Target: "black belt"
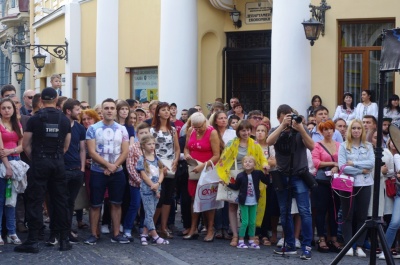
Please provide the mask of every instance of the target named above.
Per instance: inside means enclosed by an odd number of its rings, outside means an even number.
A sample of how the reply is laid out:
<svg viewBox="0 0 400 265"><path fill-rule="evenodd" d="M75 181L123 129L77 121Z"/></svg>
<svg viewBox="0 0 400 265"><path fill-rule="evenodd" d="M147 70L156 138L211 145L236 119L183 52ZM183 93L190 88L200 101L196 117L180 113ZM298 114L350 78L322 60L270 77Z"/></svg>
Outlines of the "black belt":
<svg viewBox="0 0 400 265"><path fill-rule="evenodd" d="M55 154L41 153L42 154L38 154L37 157L40 158L44 158L57 159L63 157L59 154Z"/></svg>

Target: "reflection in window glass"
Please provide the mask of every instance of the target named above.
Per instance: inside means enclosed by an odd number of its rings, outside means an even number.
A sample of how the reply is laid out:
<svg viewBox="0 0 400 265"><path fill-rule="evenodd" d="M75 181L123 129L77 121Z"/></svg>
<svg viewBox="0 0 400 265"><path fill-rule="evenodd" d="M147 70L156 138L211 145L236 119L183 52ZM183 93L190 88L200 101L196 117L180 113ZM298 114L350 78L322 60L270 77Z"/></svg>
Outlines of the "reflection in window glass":
<svg viewBox="0 0 400 265"><path fill-rule="evenodd" d="M342 47L354 47L377 46L381 46L381 41L380 36L383 29L387 29L394 28L394 23L369 23L361 24L361 23L345 24L341 24Z"/></svg>

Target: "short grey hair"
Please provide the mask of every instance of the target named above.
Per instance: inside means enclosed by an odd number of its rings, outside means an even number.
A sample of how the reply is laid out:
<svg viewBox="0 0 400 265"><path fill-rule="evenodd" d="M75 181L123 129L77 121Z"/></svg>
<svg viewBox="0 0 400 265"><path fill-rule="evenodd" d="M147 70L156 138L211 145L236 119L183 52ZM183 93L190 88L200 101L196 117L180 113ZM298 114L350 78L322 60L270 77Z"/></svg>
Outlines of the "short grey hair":
<svg viewBox="0 0 400 265"><path fill-rule="evenodd" d="M190 118L191 118L191 122L192 126L195 125L200 125L202 124L207 120L205 116L203 116L205 115L199 112L195 112L197 113L193 113Z"/></svg>

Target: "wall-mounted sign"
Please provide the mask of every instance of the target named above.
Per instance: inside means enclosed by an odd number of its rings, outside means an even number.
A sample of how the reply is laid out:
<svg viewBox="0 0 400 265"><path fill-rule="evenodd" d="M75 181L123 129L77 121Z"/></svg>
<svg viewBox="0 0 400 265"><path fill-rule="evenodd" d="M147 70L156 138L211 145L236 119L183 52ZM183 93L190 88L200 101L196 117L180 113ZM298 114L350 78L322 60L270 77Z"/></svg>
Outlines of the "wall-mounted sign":
<svg viewBox="0 0 400 265"><path fill-rule="evenodd" d="M132 84L133 98L141 102L154 100L158 100L158 70L155 66L155 68L138 68L131 70L132 76Z"/></svg>
<svg viewBox="0 0 400 265"><path fill-rule="evenodd" d="M246 3L246 9L245 13L246 17L246 24L270 23L272 22L272 8L271 4L266 1L261 1L257 2L252 2Z"/></svg>

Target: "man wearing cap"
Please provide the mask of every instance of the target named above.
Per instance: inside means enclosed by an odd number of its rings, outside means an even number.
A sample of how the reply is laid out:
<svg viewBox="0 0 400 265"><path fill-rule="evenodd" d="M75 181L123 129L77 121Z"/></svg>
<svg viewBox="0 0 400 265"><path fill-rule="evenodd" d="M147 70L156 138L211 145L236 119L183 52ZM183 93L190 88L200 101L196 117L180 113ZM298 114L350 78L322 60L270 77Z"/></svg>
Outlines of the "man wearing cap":
<svg viewBox="0 0 400 265"><path fill-rule="evenodd" d="M141 122L145 122L146 118L146 111L142 108L138 108L135 110L137 117L137 124L140 124Z"/></svg>
<svg viewBox="0 0 400 265"><path fill-rule="evenodd" d="M67 201L68 195L65 173L64 160L64 154L68 149L71 137L71 127L69 121L62 112L56 109L57 93L53 88L45 88L41 94L41 99L44 108L38 112L28 120L22 143L23 149L28 158L32 161L31 166L32 174L29 175L27 188L25 192L27 200L26 215L29 231L27 240L21 245L15 247L14 251L18 252L33 253L39 253L38 242L39 232L43 223L42 206L47 189L53 205L53 211L54 230L60 234L60 246L59 250L64 251L72 248L69 242L68 205Z"/></svg>

